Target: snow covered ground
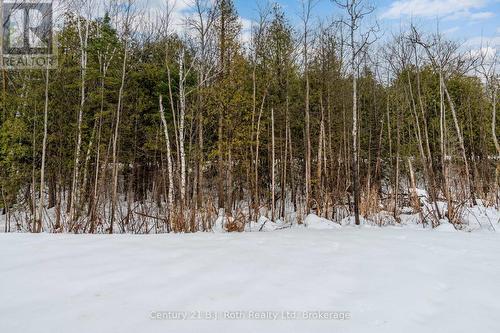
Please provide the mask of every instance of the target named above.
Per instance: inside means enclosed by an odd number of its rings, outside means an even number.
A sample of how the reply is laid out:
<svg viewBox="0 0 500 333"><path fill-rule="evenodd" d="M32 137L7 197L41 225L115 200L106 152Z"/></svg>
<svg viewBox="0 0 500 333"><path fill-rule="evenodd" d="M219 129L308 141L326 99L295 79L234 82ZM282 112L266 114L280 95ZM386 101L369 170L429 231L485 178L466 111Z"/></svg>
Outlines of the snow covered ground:
<svg viewBox="0 0 500 333"><path fill-rule="evenodd" d="M261 233L222 234L210 233L175 235L102 235L0 234L0 332L94 332L381 332L500 332L500 234L492 232L442 232L390 227L366 227L346 227L323 230L300 228ZM252 319L258 314L268 317L264 320ZM319 314L328 319L309 320ZM188 320L174 319L185 315L192 318ZM225 315L238 319L225 319ZM207 320L194 320L200 316Z"/></svg>

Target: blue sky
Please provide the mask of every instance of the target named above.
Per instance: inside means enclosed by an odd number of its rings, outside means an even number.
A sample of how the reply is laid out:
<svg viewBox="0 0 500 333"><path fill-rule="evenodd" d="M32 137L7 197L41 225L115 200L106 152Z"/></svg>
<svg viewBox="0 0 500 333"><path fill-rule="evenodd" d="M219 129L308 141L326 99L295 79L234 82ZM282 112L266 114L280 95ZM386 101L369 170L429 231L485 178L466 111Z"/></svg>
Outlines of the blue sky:
<svg viewBox="0 0 500 333"><path fill-rule="evenodd" d="M429 31L435 31L439 20L439 29L450 38L465 42L471 46L478 46L483 41L494 47L500 47L500 0L401 0L395 1L389 0L371 1L376 8L375 16L386 36L399 31L401 26L407 25L412 21L418 26ZM315 18L322 18L340 15L341 11L331 0L318 0L313 13ZM234 0L239 14L245 21L254 19L258 16L257 11L258 6L255 1L247 0ZM293 24L298 24L301 10L301 0L274 0L283 6L288 17ZM265 4L264 0L260 2Z"/></svg>
<svg viewBox="0 0 500 333"><path fill-rule="evenodd" d="M376 9L372 16L379 24L383 40L388 38L409 26L411 22L420 28L430 32L436 32L439 22L439 31L449 38L463 43L466 48L478 50L480 46L489 48L488 52L500 51L500 0L369 0ZM249 40L251 21L257 21L259 4L263 6L267 3L278 2L283 8L287 17L293 26L300 27L300 17L302 6L302 0L234 0L239 15L243 25L243 40ZM151 10L162 8L166 2L174 4L174 13L173 17L174 25L179 27L183 26L184 19L192 8L192 0L137 0ZM329 17L339 17L343 12L330 0L314 0L316 4L313 10L313 19L325 19Z"/></svg>

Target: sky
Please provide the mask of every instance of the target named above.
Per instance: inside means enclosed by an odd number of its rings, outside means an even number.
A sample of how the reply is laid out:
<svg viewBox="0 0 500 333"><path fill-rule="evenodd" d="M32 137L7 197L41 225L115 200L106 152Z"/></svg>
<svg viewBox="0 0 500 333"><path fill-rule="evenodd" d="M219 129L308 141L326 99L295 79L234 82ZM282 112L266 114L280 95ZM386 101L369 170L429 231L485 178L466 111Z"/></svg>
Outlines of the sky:
<svg viewBox="0 0 500 333"><path fill-rule="evenodd" d="M487 47L491 51L500 51L500 0L363 0L368 1L376 8L371 19L377 21L380 27L381 40L387 39L407 27L411 23L429 32L436 32L439 25L439 31L451 39L462 43L467 48L478 50L481 47ZM249 41L252 21L257 21L259 4L262 8L267 3L277 2L281 5L287 17L292 25L298 28L301 23L300 18L302 7L302 0L234 0L237 11L240 16L243 28L243 41ZM164 7L166 2L175 3L173 19L178 22L177 26L182 26L185 18L189 13L193 0L136 0L145 7L153 12ZM331 0L313 0L315 4L312 13L312 19L317 21L340 16L343 11ZM88 0L92 2L100 2L103 0Z"/></svg>
<svg viewBox="0 0 500 333"><path fill-rule="evenodd" d="M406 26L411 22L428 31L436 31L439 23L439 31L445 34L449 38L462 42L471 47L487 44L495 48L500 48L500 0L400 0L396 1L388 0L372 0L371 4L375 6L374 17L378 22L385 37L389 36L400 31L402 26ZM257 10L258 6L254 0L235 0L235 4L244 24L249 25L250 20L255 20L258 16ZM313 10L313 18L322 19L329 17L339 16L342 11L330 0L318 0ZM274 0L282 6L292 24L300 24L301 0ZM265 3L264 0L259 3Z"/></svg>

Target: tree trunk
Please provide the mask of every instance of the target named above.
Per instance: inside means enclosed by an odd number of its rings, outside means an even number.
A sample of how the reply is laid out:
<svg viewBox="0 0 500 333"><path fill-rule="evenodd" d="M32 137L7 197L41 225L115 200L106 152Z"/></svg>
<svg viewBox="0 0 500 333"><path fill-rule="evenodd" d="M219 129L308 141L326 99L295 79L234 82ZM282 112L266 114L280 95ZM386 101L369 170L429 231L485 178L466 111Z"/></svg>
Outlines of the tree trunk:
<svg viewBox="0 0 500 333"><path fill-rule="evenodd" d="M45 164L46 156L47 138L48 116L48 108L49 98L48 94L49 86L49 68L47 67L45 75L46 75L45 86L45 93L44 116L44 128L43 133L42 152L42 156L40 176L40 193L38 211L38 222L35 231L38 233L42 231L43 225L44 196L45 174Z"/></svg>
<svg viewBox="0 0 500 333"><path fill-rule="evenodd" d="M275 125L274 114L274 110L275 109L271 108L271 132L272 150L271 181L272 192L271 193L271 212L272 210L271 216L272 216L271 220L275 223L275 163L276 165L275 158L275 128L274 123Z"/></svg>
<svg viewBox="0 0 500 333"><path fill-rule="evenodd" d="M475 198L475 194L474 185L470 178L470 169L468 161L465 147L464 140L460 127L456 113L454 104L449 93L445 82L443 77L441 77L442 83L443 88L447 98L452 114L453 120L459 141L459 144L461 152L465 167L466 181L466 186L470 192L470 196L472 200L472 205L478 205Z"/></svg>

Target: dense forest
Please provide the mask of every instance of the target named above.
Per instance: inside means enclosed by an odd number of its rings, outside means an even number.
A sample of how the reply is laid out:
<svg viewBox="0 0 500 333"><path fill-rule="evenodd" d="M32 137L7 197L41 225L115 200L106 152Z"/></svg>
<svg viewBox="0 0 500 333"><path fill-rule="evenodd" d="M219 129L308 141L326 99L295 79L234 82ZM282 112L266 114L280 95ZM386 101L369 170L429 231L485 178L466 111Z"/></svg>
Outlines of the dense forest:
<svg viewBox="0 0 500 333"><path fill-rule="evenodd" d="M258 17L252 24L250 38L243 38L242 24L232 0L195 0L180 22L170 4L152 12L130 1L123 3L108 0L98 11L94 0L72 2L58 24L58 68L39 70L2 70L2 90L0 94L0 217L5 220L5 231L91 233L153 233L211 231L219 222L227 231L243 231L247 223L266 217L270 222L301 223L310 212L337 222L351 215L357 225L363 218L381 225L399 222L401 213L417 213L422 224L435 228L443 219L460 226L462 208L478 204L499 207L500 146L496 136L499 124L495 116L499 97L498 56L490 52L474 51L440 34L439 30L410 25L396 34L381 31L374 19L373 8L362 0L333 0L331 18L319 20L312 16L314 0L303 0L298 24L292 24L288 13L276 3L258 7ZM425 196L429 205L422 205L419 196Z"/></svg>

